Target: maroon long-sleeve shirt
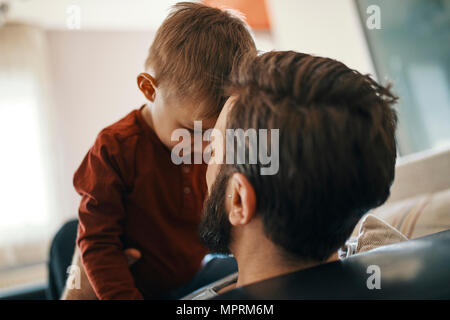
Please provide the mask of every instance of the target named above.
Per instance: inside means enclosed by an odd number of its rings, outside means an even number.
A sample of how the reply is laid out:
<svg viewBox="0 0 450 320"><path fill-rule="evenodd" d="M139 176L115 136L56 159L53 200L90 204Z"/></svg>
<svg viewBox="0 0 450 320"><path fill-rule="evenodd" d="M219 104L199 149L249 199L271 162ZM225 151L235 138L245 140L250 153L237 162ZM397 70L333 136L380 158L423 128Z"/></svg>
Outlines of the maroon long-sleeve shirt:
<svg viewBox="0 0 450 320"><path fill-rule="evenodd" d="M205 165L176 165L172 163L169 150L163 145L154 132L146 123L141 114L142 109L133 111L116 123L102 130L73 177L76 190L82 197L79 209L79 225L77 243L81 250L83 263L90 282L99 299L131 299L154 298L185 283L200 269L201 261L207 250L200 242L197 231L203 202L206 192ZM138 248L143 256L129 268L123 250L129 247Z"/></svg>

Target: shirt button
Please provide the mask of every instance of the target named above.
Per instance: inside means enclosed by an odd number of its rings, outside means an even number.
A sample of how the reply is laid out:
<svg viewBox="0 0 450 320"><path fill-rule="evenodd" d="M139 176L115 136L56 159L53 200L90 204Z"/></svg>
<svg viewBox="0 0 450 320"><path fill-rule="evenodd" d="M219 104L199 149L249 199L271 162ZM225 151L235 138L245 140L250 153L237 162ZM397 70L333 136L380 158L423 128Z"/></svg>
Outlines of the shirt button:
<svg viewBox="0 0 450 320"><path fill-rule="evenodd" d="M188 166L183 166L182 171L184 172L182 173L188 174L190 171L190 167Z"/></svg>
<svg viewBox="0 0 450 320"><path fill-rule="evenodd" d="M184 194L189 194L191 192L191 188L189 187L184 187L183 190Z"/></svg>

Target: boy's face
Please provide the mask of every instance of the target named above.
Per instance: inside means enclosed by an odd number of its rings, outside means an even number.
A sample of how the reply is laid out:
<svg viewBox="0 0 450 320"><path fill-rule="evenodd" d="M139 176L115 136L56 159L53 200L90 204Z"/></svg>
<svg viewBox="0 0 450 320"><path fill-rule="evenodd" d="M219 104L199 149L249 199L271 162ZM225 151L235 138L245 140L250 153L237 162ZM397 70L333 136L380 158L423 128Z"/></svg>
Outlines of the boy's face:
<svg viewBox="0 0 450 320"><path fill-rule="evenodd" d="M158 87L157 82L149 73L141 73L137 79L139 88L151 103L148 107L144 109L146 113L150 113L149 117L144 116L149 124L154 130L158 137L167 148L171 150L176 145L181 142L181 138L172 142L172 134L178 129L187 129L190 134L190 141L183 140L183 143L190 143L192 152L194 145L194 121L201 121L201 128L198 133L202 135L207 129L214 127L217 117L206 119L197 118L199 108L205 108L202 104L185 98L183 102L175 99L167 99L167 89ZM208 143L202 139L202 150L194 150L201 153Z"/></svg>

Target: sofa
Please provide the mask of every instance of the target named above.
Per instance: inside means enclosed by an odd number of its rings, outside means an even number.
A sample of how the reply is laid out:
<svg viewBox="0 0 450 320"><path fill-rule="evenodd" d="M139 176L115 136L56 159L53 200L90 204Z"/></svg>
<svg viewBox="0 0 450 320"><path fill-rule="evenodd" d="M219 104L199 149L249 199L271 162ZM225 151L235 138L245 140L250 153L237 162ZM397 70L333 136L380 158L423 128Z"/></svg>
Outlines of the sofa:
<svg viewBox="0 0 450 320"><path fill-rule="evenodd" d="M359 254L344 261L329 264L264 281L254 285L233 290L219 296L218 299L267 299L328 298L332 299L361 298L401 299L406 298L450 298L450 293L446 287L450 281L450 231L450 225L450 148L423 152L398 159L395 180L391 189L391 195L384 205L371 211L370 214L378 217L403 234L407 240L400 243L393 244ZM0 299L45 299L46 287L37 287L26 290L18 290ZM382 273L381 291L368 290L364 281L368 276L367 268L373 264L378 265ZM357 237L361 221L355 228L352 236ZM68 257L68 265L72 257Z"/></svg>

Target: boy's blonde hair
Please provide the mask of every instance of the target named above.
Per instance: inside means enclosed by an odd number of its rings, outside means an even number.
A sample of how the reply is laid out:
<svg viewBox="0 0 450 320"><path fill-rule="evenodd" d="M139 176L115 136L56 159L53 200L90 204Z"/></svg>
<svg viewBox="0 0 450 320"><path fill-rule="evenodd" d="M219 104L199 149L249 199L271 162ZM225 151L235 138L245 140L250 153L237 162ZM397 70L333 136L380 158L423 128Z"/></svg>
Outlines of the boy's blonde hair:
<svg viewBox="0 0 450 320"><path fill-rule="evenodd" d="M145 64L146 69L152 71L158 85L166 89L167 98L174 98L183 101L194 101L199 103L198 115L205 118L213 117L218 115L227 98L224 91L229 76L234 64L238 64L242 57L246 55L256 55L256 46L245 22L230 12L206 6L198 3L180 2L173 6L173 10L161 25L150 48L148 57Z"/></svg>

